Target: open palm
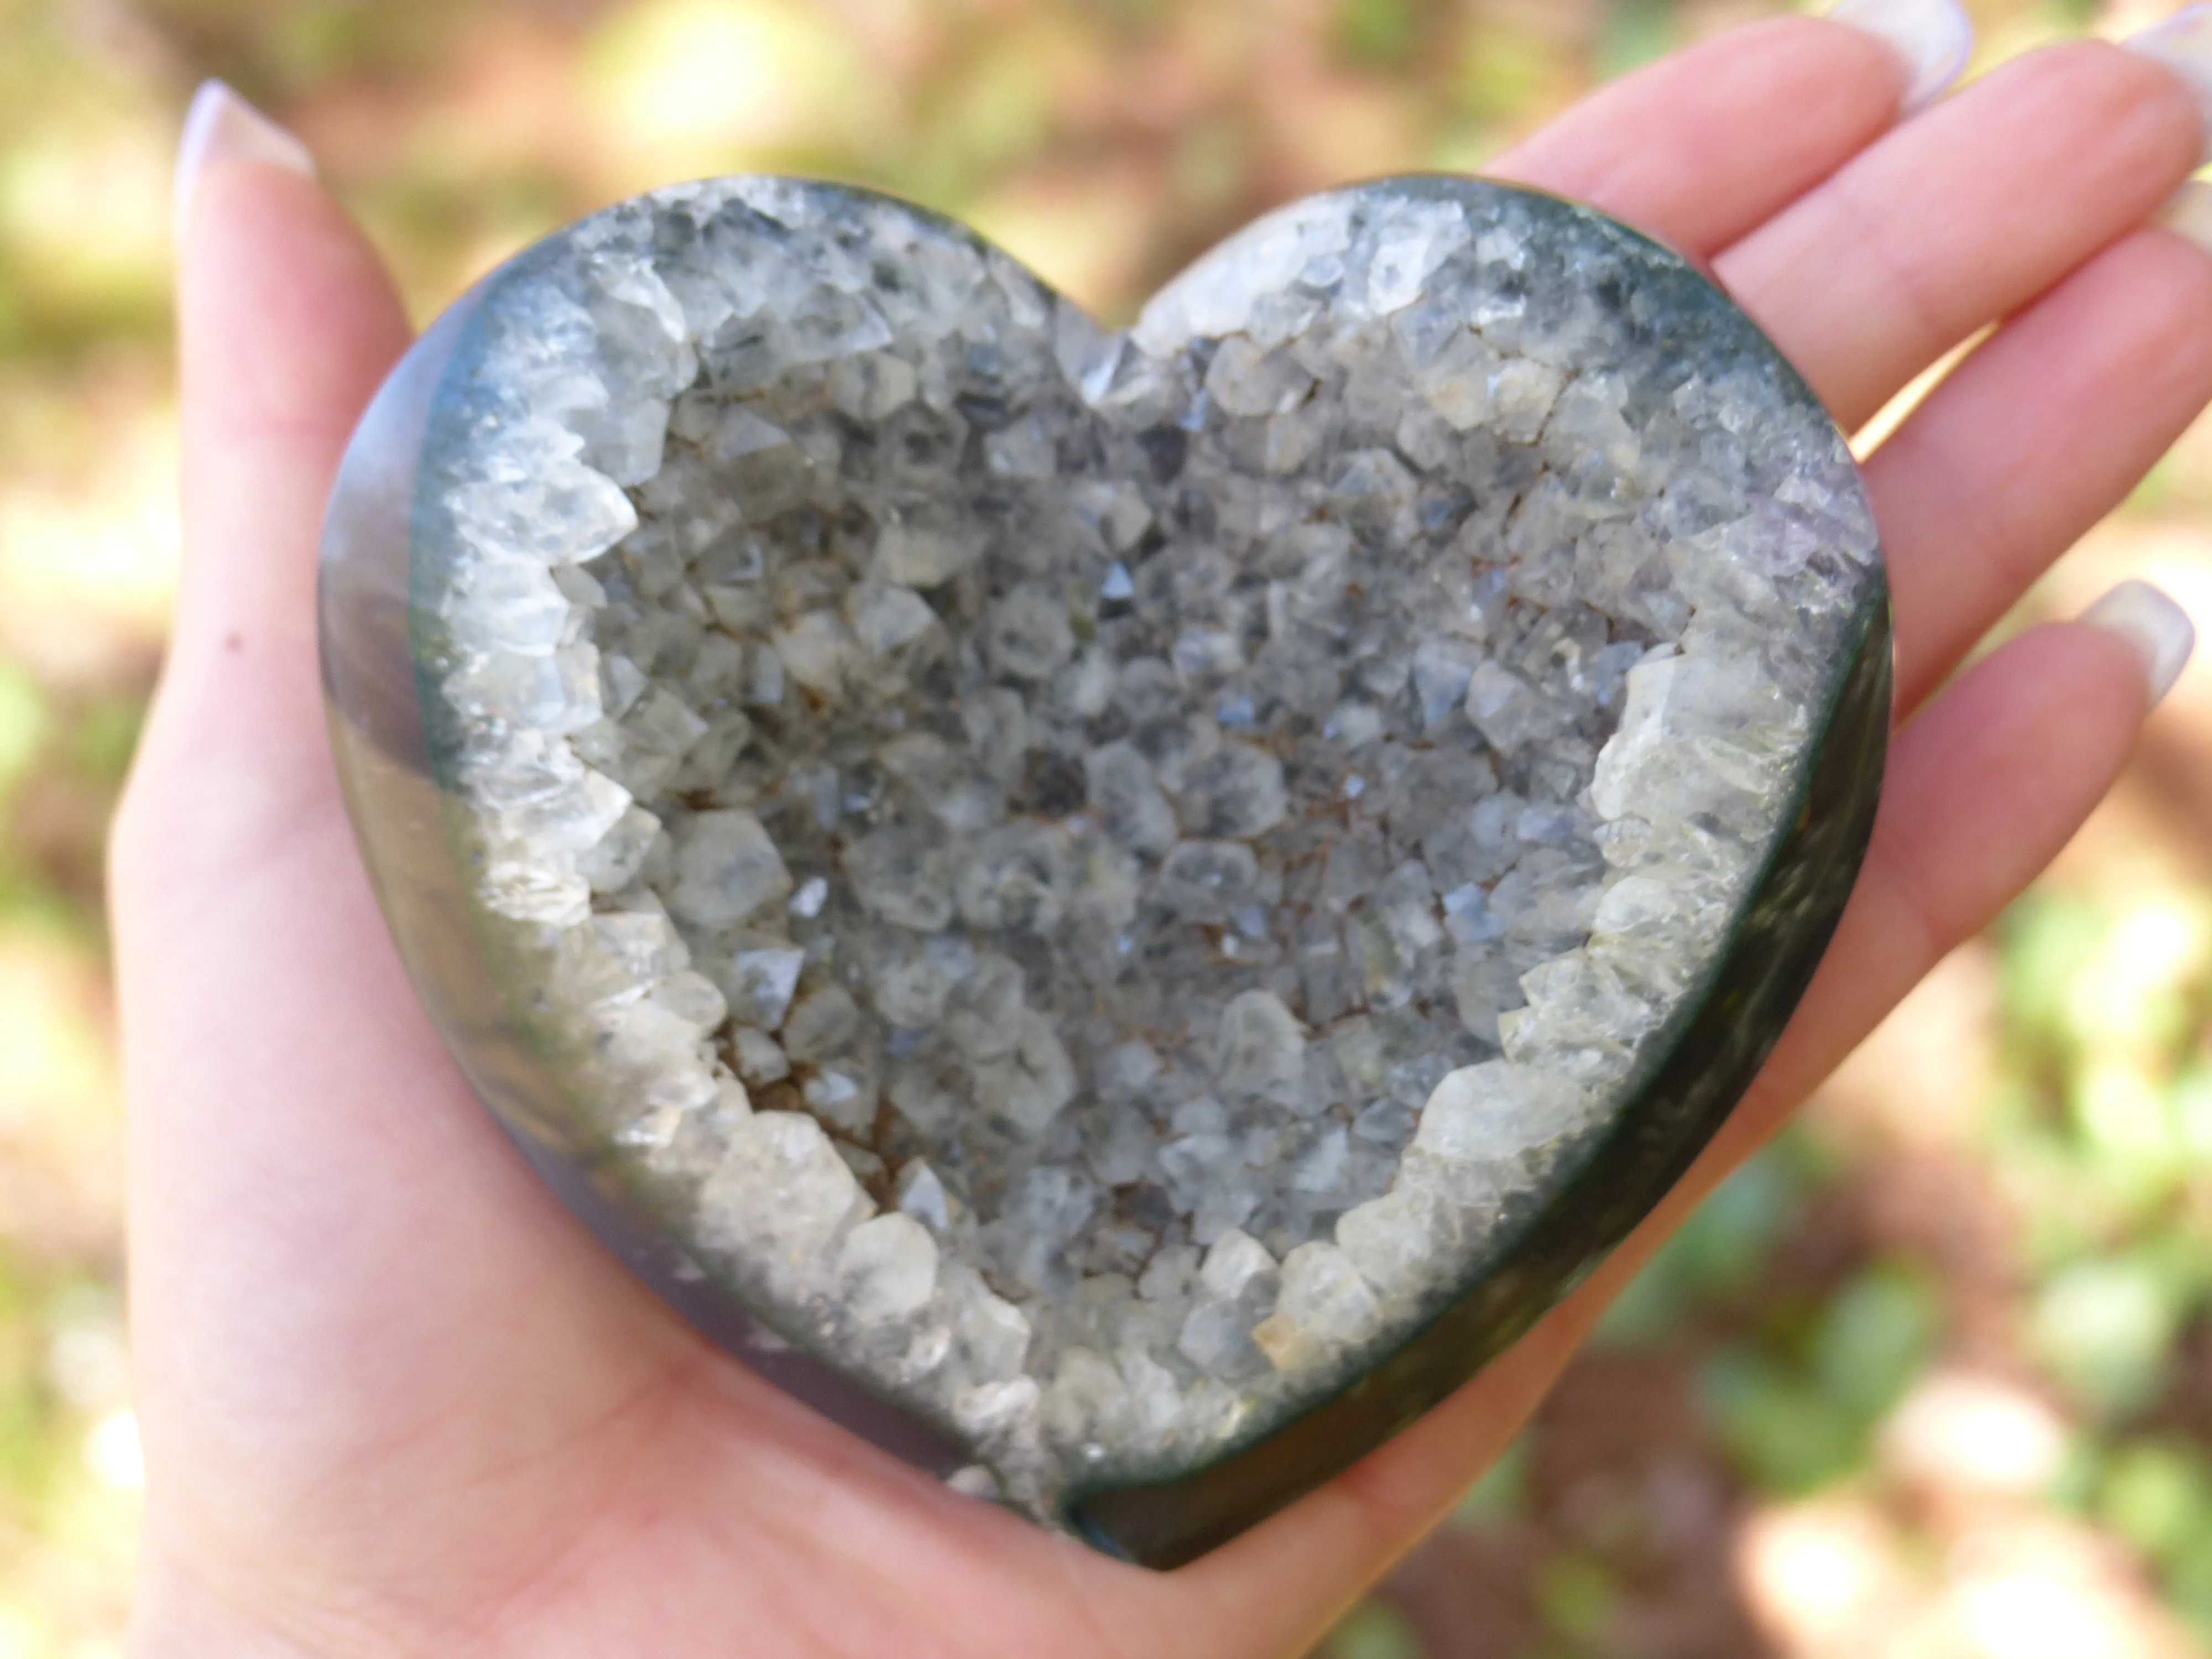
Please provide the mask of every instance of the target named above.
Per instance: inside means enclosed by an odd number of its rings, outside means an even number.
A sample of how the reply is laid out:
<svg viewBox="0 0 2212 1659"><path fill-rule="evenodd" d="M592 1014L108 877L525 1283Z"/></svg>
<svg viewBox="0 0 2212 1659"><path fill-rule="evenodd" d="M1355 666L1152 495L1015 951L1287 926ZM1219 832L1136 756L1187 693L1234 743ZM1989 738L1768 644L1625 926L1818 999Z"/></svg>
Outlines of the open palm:
<svg viewBox="0 0 2212 1659"><path fill-rule="evenodd" d="M113 843L113 892L131 1099L133 1319L149 1480L144 1575L134 1641L139 1654L1043 1656L1231 1659L1296 1654L1445 1510L1518 1427L1613 1291L1692 1202L1741 1158L1946 950L1990 917L2063 843L2123 763L2149 701L2142 648L2114 629L2063 624L2030 631L1945 684L1961 657L2042 569L2128 490L2212 393L2212 255L2146 221L2199 160L2204 130L2179 80L2145 58L2090 42L2045 49L1899 126L1905 72L1886 46L1838 23L1793 18L1741 29L1609 88L1504 159L1499 173L1595 203L1707 263L1850 428L1984 324L2002 324L1869 462L1895 592L1900 720L1873 850L1828 961L1753 1093L1660 1215L1520 1346L1410 1431L1283 1514L1173 1575L1129 1568L947 1491L826 1424L705 1344L630 1279L547 1194L473 1099L413 997L374 905L340 802L319 702L313 592L320 511L348 431L408 334L375 256L310 179L243 159L211 165L194 192L181 287L187 565L170 661Z"/></svg>

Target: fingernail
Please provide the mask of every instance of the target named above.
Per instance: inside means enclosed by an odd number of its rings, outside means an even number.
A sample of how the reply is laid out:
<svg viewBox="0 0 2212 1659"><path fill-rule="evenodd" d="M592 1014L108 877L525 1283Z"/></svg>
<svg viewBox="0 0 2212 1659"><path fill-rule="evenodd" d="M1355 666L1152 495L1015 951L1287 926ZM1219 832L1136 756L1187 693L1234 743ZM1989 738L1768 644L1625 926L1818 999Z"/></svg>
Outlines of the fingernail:
<svg viewBox="0 0 2212 1659"><path fill-rule="evenodd" d="M200 179L210 164L237 160L259 161L312 177L315 170L312 157L300 139L259 112L219 79L209 79L199 87L191 104L183 128L173 184L173 236L181 248L190 223L191 205Z"/></svg>
<svg viewBox="0 0 2212 1659"><path fill-rule="evenodd" d="M2130 580L2123 581L2087 608L2078 620L2120 635L2134 647L2145 668L2148 689L2148 706L2155 707L2172 689L2191 657L2196 633L2188 616L2172 599L2147 581Z"/></svg>
<svg viewBox="0 0 2212 1659"><path fill-rule="evenodd" d="M1972 21L1958 0L1839 0L1826 15L1872 34L1889 45L1904 59L1910 77L1899 115L1910 116L1940 97L1966 69L1973 51L1974 35Z"/></svg>
<svg viewBox="0 0 2212 1659"><path fill-rule="evenodd" d="M2154 222L2212 253L2212 183L2192 179L2184 184L2157 213Z"/></svg>
<svg viewBox="0 0 2212 1659"><path fill-rule="evenodd" d="M2161 22L2130 37L2123 43L2127 48L2165 64L2180 77L2197 101L2207 131L2206 156L2212 160L2212 3L2197 3L2185 7Z"/></svg>

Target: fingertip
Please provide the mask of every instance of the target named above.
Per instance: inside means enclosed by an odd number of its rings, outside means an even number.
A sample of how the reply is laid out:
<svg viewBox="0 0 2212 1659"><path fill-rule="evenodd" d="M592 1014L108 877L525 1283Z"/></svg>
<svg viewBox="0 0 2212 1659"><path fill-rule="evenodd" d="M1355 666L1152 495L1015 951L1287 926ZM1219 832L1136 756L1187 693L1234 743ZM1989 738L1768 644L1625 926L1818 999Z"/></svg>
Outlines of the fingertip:
<svg viewBox="0 0 2212 1659"><path fill-rule="evenodd" d="M316 555L328 492L355 425L410 337L398 294L374 250L313 178L255 155L209 161L197 177L178 293L184 558L167 670L149 744L176 732L204 757L218 734L265 757L316 756L323 745L314 627Z"/></svg>
<svg viewBox="0 0 2212 1659"><path fill-rule="evenodd" d="M2212 253L2212 183L2197 179L2186 180L2154 216L2153 222L2175 234L2203 253Z"/></svg>
<svg viewBox="0 0 2212 1659"><path fill-rule="evenodd" d="M1883 43L1895 53L1904 75L1899 114L1908 117L1942 96L1966 69L1973 52L1975 36L1972 21L1958 0L1840 0L1825 14L1829 20L1854 28Z"/></svg>
<svg viewBox="0 0 2212 1659"><path fill-rule="evenodd" d="M2180 237L2146 228L2112 245L2068 276L1971 352L1867 460L1867 480L1885 536L1899 617L1898 669L1900 707L1914 708L2052 562L2120 503L2205 406L2212 390L2212 257Z"/></svg>
<svg viewBox="0 0 2212 1659"><path fill-rule="evenodd" d="M1885 1006L1944 951L1986 925L2059 853L2118 779L2133 750L2145 716L2144 668L2136 647L2111 629L2057 622L2029 629L1972 665L1902 726L1893 740L1867 871L1881 896L1880 930L1894 937L1917 936L1928 954L1875 1000Z"/></svg>
<svg viewBox="0 0 2212 1659"><path fill-rule="evenodd" d="M271 429L305 431L338 443L410 337L404 309L385 267L372 246L313 177L258 155L235 155L207 161L191 185L191 222L179 277L179 320L183 414L188 440L234 442L247 433Z"/></svg>
<svg viewBox="0 0 2212 1659"><path fill-rule="evenodd" d="M2027 629L1972 664L1913 723L1943 721L1976 732L1976 750L2008 767L2048 763L2087 772L2096 769L2075 764L2094 758L2116 772L2148 710L2144 647L2117 628L2084 620L2049 622Z"/></svg>
<svg viewBox="0 0 2212 1659"><path fill-rule="evenodd" d="M2189 616L2173 599L2148 581L2131 579L2119 583L2085 610L2077 620L2080 624L2106 631L2122 640L2136 656L2147 691L2146 711L2155 708L2172 689L2193 653L2197 634Z"/></svg>
<svg viewBox="0 0 2212 1659"><path fill-rule="evenodd" d="M2212 160L2212 5L2199 3L2186 6L2160 23L2131 35L2121 44L2128 50L2162 65L2170 71L2198 107L2204 160Z"/></svg>
<svg viewBox="0 0 2212 1659"><path fill-rule="evenodd" d="M2028 629L1971 665L1902 728L1892 749L1892 796L1913 820L1913 831L1942 836L1967 825L1985 836L1991 801L2015 804L2005 831L2034 848L2016 856L2013 884L2022 884L2054 854L2119 775L2148 712L2145 648L2116 627L2086 622L2055 622ZM1986 842L1960 862L1990 864L1994 849Z"/></svg>
<svg viewBox="0 0 2212 1659"><path fill-rule="evenodd" d="M190 104L181 132L173 186L173 234L178 249L185 246L191 227L192 204L199 178L209 167L222 161L253 159L311 178L316 172L312 155L298 137L253 106L222 80L211 78L201 83Z"/></svg>

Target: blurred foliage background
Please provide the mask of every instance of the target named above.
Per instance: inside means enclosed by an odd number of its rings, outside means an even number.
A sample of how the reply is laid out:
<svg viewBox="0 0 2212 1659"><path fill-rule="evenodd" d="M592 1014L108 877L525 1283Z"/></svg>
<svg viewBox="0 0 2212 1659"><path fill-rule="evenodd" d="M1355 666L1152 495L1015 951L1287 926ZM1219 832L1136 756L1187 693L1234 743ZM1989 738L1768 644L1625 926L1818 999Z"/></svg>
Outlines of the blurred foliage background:
<svg viewBox="0 0 2212 1659"><path fill-rule="evenodd" d="M140 1474L120 1318L118 1109L101 919L101 837L158 661L178 550L167 301L169 153L190 88L219 73L301 132L391 259L420 319L524 241L607 199L682 176L770 167L862 179L970 219L1064 289L1114 318L1220 233L1291 193L1404 167L1470 167L1603 77L1774 5L1753 0L0 0L0 1659L84 1659L119 1652ZM1990 935L1955 954L1826 1090L1801 1125L1724 1188L1634 1286L1513 1453L1323 1648L1333 1659L2123 1659L2212 1651L2212 668L2198 666L2160 712L2123 785L2046 878ZM2071 613L2121 574L2147 574L2179 597L2212 638L2212 425L2204 425L2029 599L2021 617ZM2164 0L1975 0L1982 69L2064 32L2126 33L2169 9Z"/></svg>

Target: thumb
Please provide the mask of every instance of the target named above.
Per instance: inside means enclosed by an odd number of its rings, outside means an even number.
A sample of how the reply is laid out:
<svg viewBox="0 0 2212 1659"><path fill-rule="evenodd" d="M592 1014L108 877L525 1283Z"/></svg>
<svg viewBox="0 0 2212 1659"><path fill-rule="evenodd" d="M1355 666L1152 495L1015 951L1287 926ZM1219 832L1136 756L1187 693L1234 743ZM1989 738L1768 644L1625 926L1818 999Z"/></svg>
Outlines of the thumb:
<svg viewBox="0 0 2212 1659"><path fill-rule="evenodd" d="M131 1328L149 1463L148 1542L248 1606L286 1571L426 1583L451 1563L428 1561L477 1524L489 1551L505 1544L496 1504L544 1447L653 1376L681 1338L557 1206L473 1101L407 981L377 910L342 804L322 710L316 646L316 576L323 508L351 429L409 336L399 305L372 250L314 182L294 147L222 89L210 90L219 141L187 150L179 306L186 563L171 657L112 843L112 888L130 1126ZM560 1517L560 1505L531 1499L529 1516Z"/></svg>
<svg viewBox="0 0 2212 1659"><path fill-rule="evenodd" d="M185 562L169 655L116 847L116 877L129 893L146 863L133 820L160 817L161 888L174 890L181 860L245 856L271 824L295 820L303 807L337 809L315 670L315 559L324 503L353 423L410 336L396 291L372 247L316 182L304 149L219 82L210 82L196 98L178 168L179 323ZM192 814L140 810L183 770L199 775ZM209 768L217 770L226 787L205 787Z"/></svg>

